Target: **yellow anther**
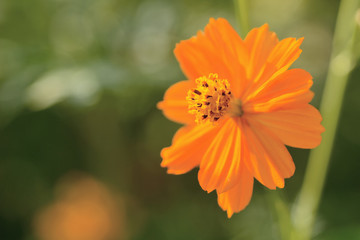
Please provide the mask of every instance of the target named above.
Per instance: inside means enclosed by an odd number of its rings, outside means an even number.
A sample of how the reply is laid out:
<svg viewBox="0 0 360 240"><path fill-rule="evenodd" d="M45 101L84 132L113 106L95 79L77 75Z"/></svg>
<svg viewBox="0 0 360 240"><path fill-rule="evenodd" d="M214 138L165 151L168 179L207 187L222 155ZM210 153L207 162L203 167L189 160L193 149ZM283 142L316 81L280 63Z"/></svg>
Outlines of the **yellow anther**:
<svg viewBox="0 0 360 240"><path fill-rule="evenodd" d="M231 95L230 86L226 79L219 79L217 74L209 74L208 78L204 76L194 80L196 81L197 87L193 89L189 90L187 98L186 98L189 104L189 113L194 114L196 118L195 121L198 123L202 123L208 121L213 122L217 122L221 117L225 115L230 104L231 99Z"/></svg>

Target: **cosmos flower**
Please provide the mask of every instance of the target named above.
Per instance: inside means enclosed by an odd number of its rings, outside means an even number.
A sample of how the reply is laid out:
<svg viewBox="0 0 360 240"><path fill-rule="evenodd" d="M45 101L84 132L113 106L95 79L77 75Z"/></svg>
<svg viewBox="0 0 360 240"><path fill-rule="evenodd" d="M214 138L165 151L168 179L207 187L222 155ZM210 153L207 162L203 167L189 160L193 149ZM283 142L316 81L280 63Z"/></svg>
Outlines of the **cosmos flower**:
<svg viewBox="0 0 360 240"><path fill-rule="evenodd" d="M171 120L185 125L176 132L170 147L164 148L161 152L162 161L161 166L167 168L169 174L183 174L199 166L198 180L202 189L208 192L217 191L219 207L227 212L229 218L246 207L252 196L254 178L269 189L284 188L284 178L292 177L295 170L294 162L285 145L300 148L314 148L321 143L321 133L325 130L320 123L322 118L318 110L309 104L314 94L309 90L312 85L312 76L303 69L289 69L290 65L298 58L301 52L300 45L304 39L287 38L279 41L275 33L270 31L267 24L250 31L244 41L224 18L210 20L204 31L199 31L197 35L176 45L174 53L182 69L188 80L175 83L165 93L164 100L158 103L158 108L162 110L165 116Z"/></svg>
<svg viewBox="0 0 360 240"><path fill-rule="evenodd" d="M119 203L118 199L108 190L106 186L93 178L82 174L72 173L62 178L56 188L57 192L57 198L52 204L40 210L34 219L34 230L39 239L44 240L96 240L123 239L125 228L125 219L123 215L123 209Z"/></svg>

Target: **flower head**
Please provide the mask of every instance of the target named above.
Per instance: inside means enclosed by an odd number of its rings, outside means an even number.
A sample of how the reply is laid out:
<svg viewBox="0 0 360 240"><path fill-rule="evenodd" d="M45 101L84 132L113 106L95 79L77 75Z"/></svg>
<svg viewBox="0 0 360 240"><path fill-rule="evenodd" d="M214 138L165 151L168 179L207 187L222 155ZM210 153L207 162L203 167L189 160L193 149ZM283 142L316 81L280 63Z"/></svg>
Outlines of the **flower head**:
<svg viewBox="0 0 360 240"><path fill-rule="evenodd" d="M220 207L231 217L234 212L239 212L247 206L252 196L254 178L270 189L283 188L285 178L291 177L295 170L295 165L285 145L301 148L314 148L321 143L321 134L324 130L320 123L322 119L319 111L308 103L313 99L311 74L302 69L289 69L290 65L298 58L301 52L300 45L303 39L287 38L279 41L275 33L270 31L267 24L251 30L244 41L224 18L210 20L204 31L199 31L196 36L177 44L174 53L188 79L174 84L166 92L163 100L157 105L169 119L185 125L177 131L170 147L164 148L161 152L162 161L161 166L166 167L171 174L183 174L199 166L198 179L201 186L207 193L216 190Z"/></svg>

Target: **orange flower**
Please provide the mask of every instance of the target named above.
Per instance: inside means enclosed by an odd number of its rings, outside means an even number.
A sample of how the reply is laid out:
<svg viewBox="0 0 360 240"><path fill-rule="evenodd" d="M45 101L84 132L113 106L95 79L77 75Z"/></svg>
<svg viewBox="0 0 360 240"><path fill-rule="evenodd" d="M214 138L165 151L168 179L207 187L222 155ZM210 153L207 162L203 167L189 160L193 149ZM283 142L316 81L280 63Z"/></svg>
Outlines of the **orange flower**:
<svg viewBox="0 0 360 240"><path fill-rule="evenodd" d="M267 24L251 30L243 41L225 19L211 19L204 32L199 31L196 36L177 44L174 53L188 79L174 84L165 92L164 100L157 104L166 117L176 122L187 125L177 131L170 146L161 151L162 162L160 166L168 168L168 174L184 174L199 165L198 179L201 186L207 193L216 190L218 197L218 203L230 218L234 212L239 212L247 206L251 198L254 178L270 189L284 188L284 179L293 176L295 168L293 161L285 145L301 148L314 148L321 143L321 134L324 130L320 123L322 118L318 110L309 104L313 97L310 87L312 86L312 76L303 69L288 69L301 53L300 45L304 39L287 38L279 41L275 33L270 31Z"/></svg>
<svg viewBox="0 0 360 240"><path fill-rule="evenodd" d="M119 203L113 194L101 183L90 177L73 173L64 177L57 186L58 197L54 203L40 210L34 219L35 232L39 239L46 240L96 240L121 239L124 234L124 222L123 211Z"/></svg>

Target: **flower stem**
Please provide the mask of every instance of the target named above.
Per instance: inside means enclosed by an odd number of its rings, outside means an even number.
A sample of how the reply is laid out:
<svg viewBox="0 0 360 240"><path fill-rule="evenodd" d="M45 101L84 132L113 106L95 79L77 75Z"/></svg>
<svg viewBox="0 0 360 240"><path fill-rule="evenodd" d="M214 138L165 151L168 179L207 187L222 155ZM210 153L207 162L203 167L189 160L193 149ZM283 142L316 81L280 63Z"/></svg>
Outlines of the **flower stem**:
<svg viewBox="0 0 360 240"><path fill-rule="evenodd" d="M281 192L277 191L269 190L267 197L270 201L274 216L275 216L278 225L280 237L280 239L285 240L289 240L289 236L291 235L292 229L291 214L290 216L289 206L288 202L284 200L284 198Z"/></svg>
<svg viewBox="0 0 360 240"><path fill-rule="evenodd" d="M234 0L236 17L240 28L240 34L244 39L250 28L249 23L249 15L248 17L249 8L248 1L246 0Z"/></svg>
<svg viewBox="0 0 360 240"><path fill-rule="evenodd" d="M356 56L359 39L359 28L355 20L356 11L360 6L360 0L342 0L340 4L335 30L328 74L320 108L323 118L323 125L325 128L323 135L322 143L315 149L311 151L307 168L303 184L299 196L298 201L295 206L293 218L294 230L293 235L291 239L296 239L307 240L311 238L313 227L315 222L316 214L320 201L333 146L341 108L346 87L349 76L355 65L357 56Z"/></svg>

